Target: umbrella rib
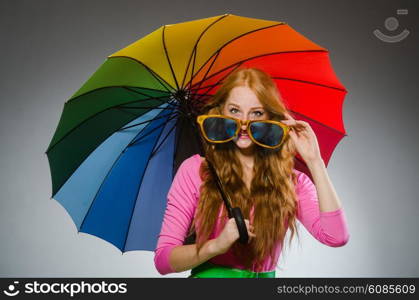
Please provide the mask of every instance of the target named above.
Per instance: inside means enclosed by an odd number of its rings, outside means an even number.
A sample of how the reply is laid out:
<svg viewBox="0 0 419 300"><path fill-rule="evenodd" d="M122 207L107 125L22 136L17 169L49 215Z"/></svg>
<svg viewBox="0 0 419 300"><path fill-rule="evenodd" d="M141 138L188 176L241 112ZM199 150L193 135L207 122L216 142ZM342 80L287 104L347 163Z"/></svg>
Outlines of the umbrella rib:
<svg viewBox="0 0 419 300"><path fill-rule="evenodd" d="M176 107L177 107L176 104L174 104L170 102L161 100L160 98L165 98L172 95L172 93L169 93L169 95L167 95L159 97L152 97L149 95L135 90L130 88L131 87L123 86L123 88L124 88L135 93L149 97L143 101L155 100L160 101L162 103L167 103Z"/></svg>
<svg viewBox="0 0 419 300"><path fill-rule="evenodd" d="M119 110L120 111L136 117L139 115L126 110L142 109L146 109L161 110L172 109L172 107L167 107L169 106L163 107L159 107L141 106L131 106L117 105L119 106L115 106L114 108ZM163 102L163 104L171 104L168 102ZM144 101L151 100L152 99L148 99ZM154 99L157 100L159 99ZM140 101L135 101L138 102Z"/></svg>
<svg viewBox="0 0 419 300"><path fill-rule="evenodd" d="M318 83L310 81L296 79L283 77L272 77L273 79L286 80L298 82L314 85L327 88L338 90L343 92L347 92L346 89L344 89L328 85Z"/></svg>
<svg viewBox="0 0 419 300"><path fill-rule="evenodd" d="M168 50L165 43L165 31L166 25L163 26L162 35L162 41L166 57L170 68L172 73L173 78L174 78L177 90L179 90L179 85L175 74L169 57Z"/></svg>
<svg viewBox="0 0 419 300"><path fill-rule="evenodd" d="M126 146L129 147L141 141L142 139L151 134L151 133L165 125L167 122L177 117L178 113L174 113L173 116L172 116L168 118L166 123L159 125L154 128L142 136L137 139L134 139ZM170 115L169 113L168 115Z"/></svg>
<svg viewBox="0 0 419 300"><path fill-rule="evenodd" d="M345 89L340 88L328 85L318 83L310 81L296 79L292 78L282 77L271 77L272 79L285 80L294 81L309 84L327 88L338 90L343 92L347 92L347 90ZM220 81L218 81L216 82L218 83L205 86L199 87L199 89L202 89L211 87L211 89L218 85ZM204 95L206 94L202 94L200 95Z"/></svg>
<svg viewBox="0 0 419 300"><path fill-rule="evenodd" d="M304 118L308 119L313 122L319 125L327 128L340 134L344 136L347 136L347 134L336 129L320 122L307 116L303 114L290 109L287 110L296 114L297 114L304 117Z"/></svg>
<svg viewBox="0 0 419 300"><path fill-rule="evenodd" d="M196 49L194 49L193 56L193 61L191 73L191 78L192 78L194 70L195 63L196 59ZM190 90L191 91L190 89L186 89L187 91L187 96L189 100L191 96ZM186 74L185 72L184 78L182 82L182 86L183 86L185 78L186 78ZM189 68L189 64L188 62L188 66L186 72ZM196 48L196 45L195 46Z"/></svg>
<svg viewBox="0 0 419 300"><path fill-rule="evenodd" d="M130 226L135 209L136 206L138 202L138 197L141 186L151 158L151 153L149 159L147 159L147 162L145 166L144 171L139 182L136 194L136 200L132 209L129 223L128 227L126 231L124 243L122 252L124 252L126 245L127 240ZM157 136L156 141L153 147L154 148L164 130L164 128L160 133L158 137ZM168 119L163 125L164 127L168 123L170 118L168 118Z"/></svg>
<svg viewBox="0 0 419 300"><path fill-rule="evenodd" d="M147 120L142 122L138 123L128 126L122 128L118 130L117 131L117 132L128 129L134 127L144 124L145 124L154 120L160 119L171 115L171 113L161 116L150 119Z"/></svg>
<svg viewBox="0 0 419 300"><path fill-rule="evenodd" d="M52 198L53 198L62 187L68 180L71 176L69 176L57 189L56 193L52 195L51 199ZM89 156L95 149L94 149L88 153L80 163L79 165L81 165ZM143 123L146 123L151 121L154 119L151 119L145 122ZM111 134L111 135L116 132L120 131L121 130L116 130L116 131ZM50 149L46 152L45 151L46 155L52 148ZM169 115L171 114L168 114L165 116ZM56 143L55 145L52 147L55 147ZM156 119L158 118L153 118Z"/></svg>
<svg viewBox="0 0 419 300"><path fill-rule="evenodd" d="M234 71L239 67L240 67L242 63L237 63L235 67L230 71L225 74L223 78L218 81L217 82L217 83L224 79L230 74ZM198 97L196 101L199 103L203 103L204 101L199 100L205 96L207 96L209 92L213 87L217 85L217 84L215 85L202 94L200 95L202 96ZM201 83L204 81L199 82Z"/></svg>
<svg viewBox="0 0 419 300"><path fill-rule="evenodd" d="M193 64L192 63L191 79L192 81L193 73L194 73L195 61L197 53L197 46L205 32L209 30L209 28L224 18L228 16L229 15L224 15L214 21L210 24L202 31L195 44L192 51L190 56L188 62L184 75L181 86L183 87L186 77L192 58L193 57L194 57Z"/></svg>
<svg viewBox="0 0 419 300"><path fill-rule="evenodd" d="M236 63L237 67L238 66L246 61L264 56L267 56L277 54L291 53L306 52L326 52L328 51L318 50L304 50L302 51L293 51L281 52L266 54L249 58ZM346 92L346 91L347 90L336 87L318 84L313 82L304 81L300 80L300 82L310 83L314 85L322 86ZM212 85L208 85L212 87L203 94L206 95L212 89L220 83L226 76L224 76L224 77L216 81L216 83ZM220 73L234 65L232 65L225 68L224 68L205 79L205 80ZM199 86L198 86L197 90L201 89L203 87ZM227 74L227 75L231 73L234 69L228 73ZM293 80L293 79L284 78L284 79ZM202 81L198 82L202 84Z"/></svg>
<svg viewBox="0 0 419 300"><path fill-rule="evenodd" d="M72 102L83 96L90 94L88 93L93 93L99 91L103 89L112 88L125 88L128 86L115 85L113 86L108 86L97 88L77 96L66 101L65 104ZM142 87L141 88L141 89L153 91L164 92L166 91L164 91L150 88ZM167 93L169 94L173 93L172 92L168 90ZM131 90L131 91L136 92L138 91Z"/></svg>
<svg viewBox="0 0 419 300"><path fill-rule="evenodd" d="M64 135L55 143L48 148L45 153L47 154L49 152L58 144L65 138L78 128L83 124L88 121L100 114L109 110L118 108L116 107L118 106L112 106L114 107L109 107L103 110L97 112L87 118L78 124ZM146 101L149 99L139 99L141 100L136 100L128 103L133 103L141 101ZM154 109L154 107L150 107L150 109ZM153 99L156 100L158 99Z"/></svg>
<svg viewBox="0 0 419 300"><path fill-rule="evenodd" d="M154 71L150 68L144 63L132 57L124 56L113 56L110 58L127 58L132 60L140 64L146 68L154 77L161 85L167 92L172 93L172 91L167 88L167 86L173 89L173 87L165 80L161 77ZM160 89L159 91L161 91Z"/></svg>
<svg viewBox="0 0 419 300"><path fill-rule="evenodd" d="M115 107L122 110L123 109L147 109L151 107L143 106L133 106L127 107L124 106L120 107ZM154 107L156 108L152 108L157 110L159 109L164 110L168 109L172 109L172 107L164 107L162 108L158 107Z"/></svg>
<svg viewBox="0 0 419 300"><path fill-rule="evenodd" d="M170 90L166 87L165 83L166 84L173 89L174 88L154 71L143 63L139 62L140 63L144 65L144 67L146 67L149 72L153 74L153 75L156 79L167 91L167 92L171 93L174 92ZM163 84L164 81L165 84Z"/></svg>
<svg viewBox="0 0 419 300"><path fill-rule="evenodd" d="M286 24L282 22L282 23L275 24L259 28L243 33L235 37L228 41L224 44L217 50L214 53L214 54L209 57L205 63L203 63L203 64L196 73L196 74L192 76L192 80L186 85L191 85L193 78L197 77L196 76L209 61L210 60L211 60L215 53L220 52L228 45L237 39L241 38L242 37L253 33L259 31L267 29L278 26L286 25Z"/></svg>
<svg viewBox="0 0 419 300"><path fill-rule="evenodd" d="M95 202L99 193L99 192L109 176L112 170L123 154L128 146L127 146L120 152L118 156L115 160L112 165L109 169L106 175L95 194L95 195L92 201L86 214L84 215L83 220L80 226L80 230L78 230L79 233L82 228L86 219L86 217L89 213L90 212L94 202ZM137 136L141 134L142 131L140 131L137 135ZM151 125L149 123L146 127L146 128Z"/></svg>
<svg viewBox="0 0 419 300"><path fill-rule="evenodd" d="M239 64L243 64L245 62L256 58L260 58L265 56L276 55L292 53L297 53L316 52L328 52L325 50L297 50L293 51L289 51L277 52L267 53L256 56L250 57L246 59L237 62L233 64L223 68L204 79L207 80L221 73L235 65ZM202 81L202 80L198 82L191 86L191 89L195 89L194 86L195 86ZM216 82L218 85L219 80Z"/></svg>
<svg viewBox="0 0 419 300"><path fill-rule="evenodd" d="M205 79L208 74L213 66L218 57L219 57L220 51L218 51L210 66L207 70L204 76L202 81L199 82L199 86L201 86L201 84L207 79ZM206 92L203 94L206 95ZM199 91L199 88L198 89Z"/></svg>
<svg viewBox="0 0 419 300"><path fill-rule="evenodd" d="M128 111L127 112L124 108L120 107L115 107L116 110L117 108L117 110L129 115L133 116L137 116L138 115L132 112Z"/></svg>
<svg viewBox="0 0 419 300"><path fill-rule="evenodd" d="M155 149L151 154L150 157L151 158L156 154L159 149L165 141L176 126L176 122L165 136L163 139Z"/></svg>

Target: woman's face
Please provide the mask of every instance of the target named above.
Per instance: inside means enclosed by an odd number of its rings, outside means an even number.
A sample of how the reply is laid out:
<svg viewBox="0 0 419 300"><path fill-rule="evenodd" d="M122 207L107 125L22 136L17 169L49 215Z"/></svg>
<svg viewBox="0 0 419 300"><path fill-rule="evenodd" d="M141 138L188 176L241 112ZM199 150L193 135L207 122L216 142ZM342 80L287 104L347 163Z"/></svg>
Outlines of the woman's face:
<svg viewBox="0 0 419 300"><path fill-rule="evenodd" d="M239 119L243 121L248 120L264 120L269 119L268 111L266 111L254 92L250 88L246 86L237 86L231 90L222 110L222 114L229 116ZM237 137L233 140L237 147L241 149L250 149L254 144L248 135L246 130L246 126L243 124L241 128Z"/></svg>

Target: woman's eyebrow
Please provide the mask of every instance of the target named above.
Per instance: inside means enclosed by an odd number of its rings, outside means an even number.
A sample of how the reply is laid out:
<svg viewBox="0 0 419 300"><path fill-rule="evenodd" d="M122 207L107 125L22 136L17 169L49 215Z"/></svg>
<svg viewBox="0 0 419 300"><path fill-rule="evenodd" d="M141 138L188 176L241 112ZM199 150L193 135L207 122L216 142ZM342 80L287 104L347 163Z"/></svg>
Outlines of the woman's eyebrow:
<svg viewBox="0 0 419 300"><path fill-rule="evenodd" d="M229 103L229 105L235 106L239 108L241 107L237 104L233 103ZM265 109L262 107L254 107L250 108L251 110L256 109Z"/></svg>

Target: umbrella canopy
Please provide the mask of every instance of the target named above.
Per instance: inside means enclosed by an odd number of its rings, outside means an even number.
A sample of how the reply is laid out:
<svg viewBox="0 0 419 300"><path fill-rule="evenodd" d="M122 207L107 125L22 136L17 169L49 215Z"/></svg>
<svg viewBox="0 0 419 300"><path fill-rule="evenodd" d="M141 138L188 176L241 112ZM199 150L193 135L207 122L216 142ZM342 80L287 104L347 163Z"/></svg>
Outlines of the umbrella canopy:
<svg viewBox="0 0 419 300"><path fill-rule="evenodd" d="M89 233L110 242L123 252L134 250L154 250L160 230L167 201L166 196L177 168L185 158L199 152L199 139L191 125L202 107L216 91L226 76L239 67L256 67L269 73L276 83L286 105L295 118L309 122L318 138L323 159L327 165L334 149L340 140L346 135L342 118L342 107L346 91L334 73L326 49L312 42L283 22L264 20L226 14L220 16L163 26L123 49L109 56L99 68L65 104L58 126L46 153L49 159L52 181L52 197L61 203L73 220L79 232ZM296 168L310 175L303 161L297 155Z"/></svg>

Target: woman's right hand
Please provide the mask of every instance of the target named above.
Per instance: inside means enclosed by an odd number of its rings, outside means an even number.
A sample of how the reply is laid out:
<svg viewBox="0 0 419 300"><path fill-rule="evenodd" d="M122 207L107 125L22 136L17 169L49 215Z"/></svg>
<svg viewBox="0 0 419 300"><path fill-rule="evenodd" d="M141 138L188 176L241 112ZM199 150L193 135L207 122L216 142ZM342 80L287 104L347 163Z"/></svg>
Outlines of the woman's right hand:
<svg viewBox="0 0 419 300"><path fill-rule="evenodd" d="M216 251L217 253L222 254L226 253L235 241L240 237L236 222L234 218L230 218L225 225L222 231L219 236L215 239ZM249 244L251 240L250 239L257 236L253 233L254 228L253 225L250 225L249 220L245 218L245 222L247 229L249 237Z"/></svg>

